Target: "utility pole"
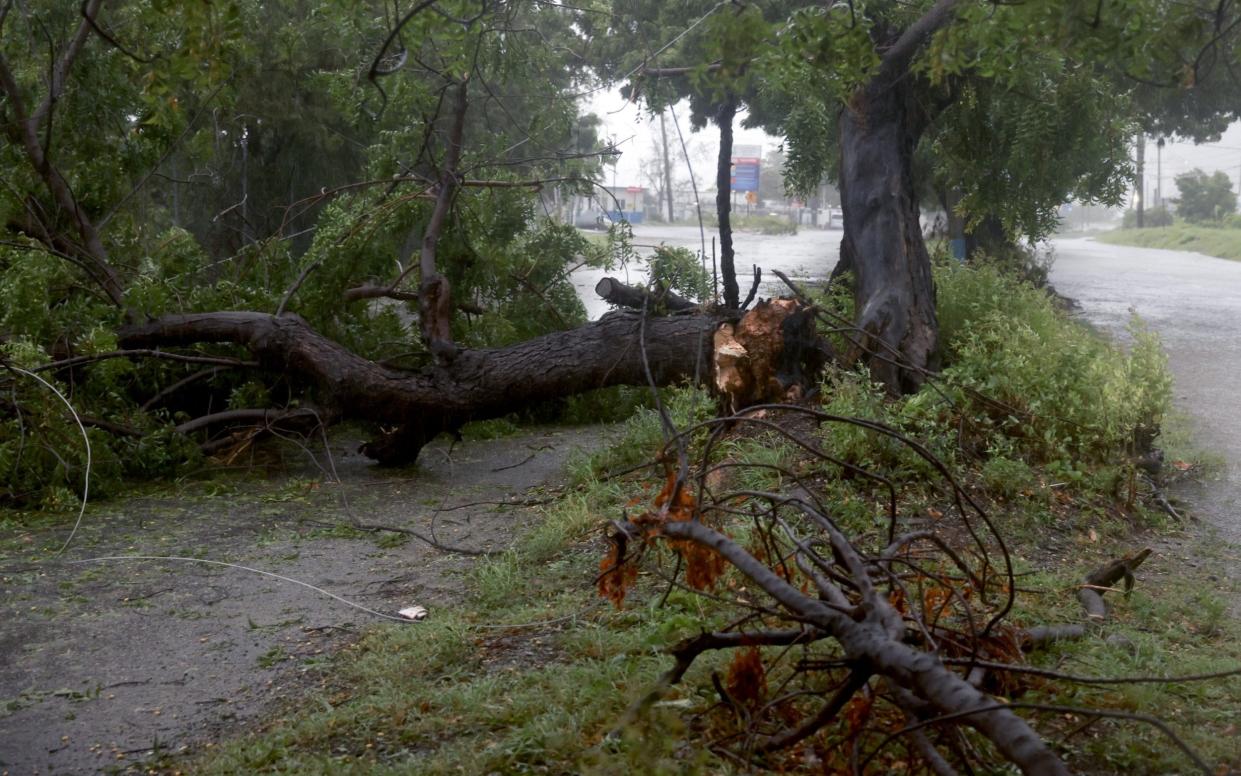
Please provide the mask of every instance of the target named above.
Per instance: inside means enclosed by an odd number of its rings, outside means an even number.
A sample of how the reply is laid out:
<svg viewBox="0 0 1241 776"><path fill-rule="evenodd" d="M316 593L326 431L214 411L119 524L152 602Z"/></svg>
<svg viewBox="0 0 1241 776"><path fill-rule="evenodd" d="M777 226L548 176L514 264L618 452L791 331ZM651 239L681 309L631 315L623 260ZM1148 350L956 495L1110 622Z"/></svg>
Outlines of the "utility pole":
<svg viewBox="0 0 1241 776"><path fill-rule="evenodd" d="M1144 228L1144 184L1144 170L1145 136L1143 131L1139 131L1137 138L1136 161L1136 225L1139 229Z"/></svg>
<svg viewBox="0 0 1241 776"><path fill-rule="evenodd" d="M670 225L674 220L674 212L672 186L672 176L670 164L669 150L665 119L665 112L661 110L659 117L661 136L661 145L663 160L664 197L666 202L667 220Z"/></svg>
<svg viewBox="0 0 1241 776"><path fill-rule="evenodd" d="M1163 207L1162 192L1162 150L1165 145L1165 138L1160 136L1157 141L1157 176L1155 200L1155 206L1159 208Z"/></svg>

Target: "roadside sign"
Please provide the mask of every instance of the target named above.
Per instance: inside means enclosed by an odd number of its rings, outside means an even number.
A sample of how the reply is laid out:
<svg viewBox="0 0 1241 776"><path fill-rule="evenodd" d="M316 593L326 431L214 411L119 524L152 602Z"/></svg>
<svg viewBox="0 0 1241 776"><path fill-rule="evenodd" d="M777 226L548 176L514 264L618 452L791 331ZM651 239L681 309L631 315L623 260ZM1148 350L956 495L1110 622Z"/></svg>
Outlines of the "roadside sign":
<svg viewBox="0 0 1241 776"><path fill-rule="evenodd" d="M735 145L733 149L732 162L731 191L757 192L759 188L759 179L762 147L755 145Z"/></svg>

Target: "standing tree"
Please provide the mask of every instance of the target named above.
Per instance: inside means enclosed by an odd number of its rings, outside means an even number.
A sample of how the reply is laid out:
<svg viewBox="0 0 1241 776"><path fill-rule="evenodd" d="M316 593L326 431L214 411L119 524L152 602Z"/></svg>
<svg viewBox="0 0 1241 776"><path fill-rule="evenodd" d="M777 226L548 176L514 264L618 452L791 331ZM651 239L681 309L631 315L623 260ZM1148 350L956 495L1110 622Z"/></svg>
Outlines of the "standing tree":
<svg viewBox="0 0 1241 776"><path fill-rule="evenodd" d="M736 273L731 221L733 135L737 116L763 87L751 67L769 41L774 24L782 23L796 3L781 2L733 6L703 1L680 4L657 3L650 0L617 0L612 3L612 13L601 20L589 13L582 18L595 49L595 68L606 82L631 77L624 90L629 96L643 99L653 111L689 99L692 126L698 130L710 123L717 128L720 140L715 166L716 208L720 242L719 273L723 288L722 305L729 310L740 307L741 297Z"/></svg>
<svg viewBox="0 0 1241 776"><path fill-rule="evenodd" d="M1232 190L1232 182L1228 175L1220 171L1209 175L1200 169L1196 168L1175 178L1175 183L1180 193L1177 211L1185 220L1192 222L1219 221L1225 216L1235 212L1237 208L1237 195Z"/></svg>
<svg viewBox="0 0 1241 776"><path fill-rule="evenodd" d="M840 269L852 272L857 315L873 375L894 391L916 390L937 360L937 329L931 273L920 221L918 148L931 137L950 142L929 148L932 161L946 148L944 174L974 201L963 206L987 208L968 215L979 220L1001 207L1000 222L1040 232L1064 197L1082 189L1108 201L1129 167L1118 152L1125 123L1143 115L1138 108L1126 108L1126 97L1141 87L1192 90L1195 83L1218 77L1237 61L1241 10L1229 3L1191 2L1170 6L1153 0L1120 6L1059 1L1001 4L960 0L913 3L874 2L805 9L793 15L774 48L755 65L775 93L759 113L766 124L787 134L793 184L804 187L833 166L841 188L845 227ZM1081 107L1093 95L1102 97L1104 123L1088 150L1104 150L1103 157L1073 156L1079 161L1055 169L1053 153L1062 140L1047 119L1063 121L1079 138L1090 128L1079 116L1097 109ZM1005 144L951 149L951 141L964 126L975 136ZM1193 118L1200 125L1215 112L1235 113L1237 101L1217 100ZM1032 169L1037 186L1022 193ZM1095 71L1112 85L1090 82ZM1182 74L1179 80L1166 84L1168 71ZM1009 202L988 202L1001 190ZM959 171L951 166L952 158L966 162ZM1036 105L1054 94L1051 108Z"/></svg>

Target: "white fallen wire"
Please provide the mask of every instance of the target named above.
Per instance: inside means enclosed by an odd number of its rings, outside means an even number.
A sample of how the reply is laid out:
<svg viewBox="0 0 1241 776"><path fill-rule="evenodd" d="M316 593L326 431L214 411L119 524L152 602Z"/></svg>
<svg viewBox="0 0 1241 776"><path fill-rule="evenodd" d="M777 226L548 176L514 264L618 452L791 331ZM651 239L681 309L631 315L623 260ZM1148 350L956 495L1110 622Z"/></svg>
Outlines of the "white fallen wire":
<svg viewBox="0 0 1241 776"><path fill-rule="evenodd" d="M82 522L89 495L90 476L92 465L92 450L85 427L78 413L65 396L54 385L37 374L19 367L8 365L7 368L36 380L55 394L69 410L78 426L84 441L86 456L84 482L79 511L76 521L70 534L55 556L63 554L75 536Z"/></svg>
<svg viewBox="0 0 1241 776"><path fill-rule="evenodd" d="M164 561L197 563L237 569L265 576L304 587L342 603L350 607L384 619L405 623L412 622L408 618L389 614L375 610L314 585L291 577L239 564L208 559L179 556L121 555L117 556L103 556L65 562L73 564L79 564L122 561Z"/></svg>

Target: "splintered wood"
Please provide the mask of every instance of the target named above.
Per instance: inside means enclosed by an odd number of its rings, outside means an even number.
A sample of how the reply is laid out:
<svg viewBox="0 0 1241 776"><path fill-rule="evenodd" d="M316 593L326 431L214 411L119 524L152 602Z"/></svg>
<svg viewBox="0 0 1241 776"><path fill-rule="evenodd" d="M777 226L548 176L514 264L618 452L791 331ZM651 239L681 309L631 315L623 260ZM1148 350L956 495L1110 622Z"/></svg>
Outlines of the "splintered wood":
<svg viewBox="0 0 1241 776"><path fill-rule="evenodd" d="M785 321L799 309L796 300L780 298L761 302L743 316L736 325L724 323L715 331L714 339L715 388L727 401L733 411L758 403L786 401L799 399L803 388L795 382L786 383L780 376L785 347Z"/></svg>

